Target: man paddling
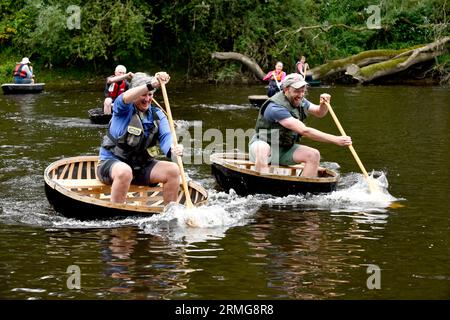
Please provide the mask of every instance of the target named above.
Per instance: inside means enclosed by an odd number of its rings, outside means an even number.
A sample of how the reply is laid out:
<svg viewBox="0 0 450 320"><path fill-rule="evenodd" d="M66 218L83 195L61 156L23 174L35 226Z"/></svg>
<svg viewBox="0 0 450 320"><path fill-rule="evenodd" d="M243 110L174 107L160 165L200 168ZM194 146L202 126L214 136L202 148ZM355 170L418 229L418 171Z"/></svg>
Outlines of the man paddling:
<svg viewBox="0 0 450 320"><path fill-rule="evenodd" d="M301 176L308 177L316 177L320 161L320 152L316 149L297 143L302 136L316 141L332 143L341 146L348 146L352 144L351 137L332 135L307 126L303 123L306 118L310 114L320 118L325 116L328 111L327 105L332 97L328 94L321 94L320 99L320 105L315 105L304 98L308 84L300 74L292 73L285 78L281 85L282 90L269 99L261 106L255 128L255 133L250 142L249 147L250 159L255 162L256 170L262 173L268 173L268 164L292 165L304 162L305 164Z"/></svg>
<svg viewBox="0 0 450 320"><path fill-rule="evenodd" d="M29 58L25 57L21 60L21 61L17 63L15 68L13 72L14 83L17 84L33 84L34 82L34 78L33 69L31 65Z"/></svg>
<svg viewBox="0 0 450 320"><path fill-rule="evenodd" d="M183 151L182 145L173 146L172 136L167 118L162 111L151 105L154 89L161 87L158 79L167 83L170 78L166 72L158 72L153 78L143 73L136 73L131 82L130 89L118 96L113 105L113 115L106 135L100 149L97 175L103 183L112 185L111 190L111 203L124 203L131 183L141 185L151 185L163 182L163 199L165 204L176 200L179 192L180 171L177 163L166 161L159 161L153 158L147 150L159 141L160 148L169 159L176 155L181 156Z"/></svg>
<svg viewBox="0 0 450 320"><path fill-rule="evenodd" d="M122 93L126 91L129 87L128 79L132 79L133 75L132 71L127 73L126 67L122 65L116 66L114 76L110 76L107 78L104 93L105 93L105 97L103 110L105 114L109 115L112 111L112 104L117 97Z"/></svg>

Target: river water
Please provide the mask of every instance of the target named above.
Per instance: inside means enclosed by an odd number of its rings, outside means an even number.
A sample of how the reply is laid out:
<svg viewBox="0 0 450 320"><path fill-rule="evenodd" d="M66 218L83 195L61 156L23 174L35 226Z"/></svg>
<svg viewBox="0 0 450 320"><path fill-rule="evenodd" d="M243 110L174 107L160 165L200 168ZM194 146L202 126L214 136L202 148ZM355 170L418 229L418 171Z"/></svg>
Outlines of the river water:
<svg viewBox="0 0 450 320"><path fill-rule="evenodd" d="M209 190L210 202L205 207L189 211L175 206L160 215L113 221L79 221L65 218L51 208L45 197L43 171L50 163L64 157L97 154L100 141L107 126L92 125L87 116L87 110L100 104L102 93L97 87L48 87L43 94L0 96L0 196L0 298L7 299L421 299L450 299L450 268L449 152L449 89L440 87L361 86L310 88L308 98L317 104L320 93L330 92L335 111L367 170L375 173L382 192L371 194L356 163L347 148L304 140L306 144L320 149L324 166L339 168L342 178L337 191L327 195L275 197L261 195L242 197L217 190L207 159L212 148L240 148L225 140L229 129L252 129L258 112L247 101L247 95L265 93L261 86L168 85L168 90L171 108L187 153L197 160L185 164L188 175ZM320 119L309 119L307 124L323 131L339 134L331 116ZM80 289L74 288L71 276L73 268L80 268ZM187 227L185 220L193 218L199 227ZM162 102L161 94L156 94L157 101Z"/></svg>

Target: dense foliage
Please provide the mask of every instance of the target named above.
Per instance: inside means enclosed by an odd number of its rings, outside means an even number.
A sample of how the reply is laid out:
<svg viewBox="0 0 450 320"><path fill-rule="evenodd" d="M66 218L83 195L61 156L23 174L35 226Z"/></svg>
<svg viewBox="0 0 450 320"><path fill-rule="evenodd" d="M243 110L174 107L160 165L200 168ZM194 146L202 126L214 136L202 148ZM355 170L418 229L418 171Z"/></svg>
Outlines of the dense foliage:
<svg viewBox="0 0 450 320"><path fill-rule="evenodd" d="M397 49L430 42L449 33L447 14L449 7L447 0L382 0L375 5L379 10L381 21L378 29L368 28L368 21L374 21L374 12L367 9L375 2L371 0L200 0L148 1L139 0L93 1L66 0L0 0L0 53L1 61L0 73L9 72L15 62L25 55L30 57L42 66L68 66L98 69L111 66L119 62L136 67L149 63L169 69L180 70L187 76L221 79L231 78L246 71L240 64L226 63L210 59L213 51L236 51L251 57L265 70L271 69L277 60L284 61L286 71L292 71L299 55L307 55L310 65L317 65L331 59L342 58L365 50L387 48ZM448 70L448 56L441 60L440 70Z"/></svg>

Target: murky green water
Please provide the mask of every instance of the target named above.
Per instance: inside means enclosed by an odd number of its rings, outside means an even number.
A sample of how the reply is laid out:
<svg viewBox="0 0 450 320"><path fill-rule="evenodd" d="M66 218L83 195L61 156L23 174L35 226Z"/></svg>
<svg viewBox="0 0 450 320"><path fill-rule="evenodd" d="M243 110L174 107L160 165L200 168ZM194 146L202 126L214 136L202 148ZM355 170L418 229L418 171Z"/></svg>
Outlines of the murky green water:
<svg viewBox="0 0 450 320"><path fill-rule="evenodd" d="M201 183L211 193L210 205L195 213L176 208L160 216L109 222L95 221L82 222L61 217L49 206L44 193L43 170L53 161L65 157L97 153L105 127L90 124L86 111L100 103L102 92L97 88L49 88L40 95L0 96L0 196L0 298L33 299L386 299L450 299L450 241L449 179L449 89L436 87L353 87L310 88L309 98L316 103L321 92L331 92L334 109L368 171L379 171L389 187L381 196L369 194L363 178L348 149L308 141L306 144L320 148L323 160L329 165L340 165L343 178L338 191L330 195L276 198L267 196L241 197L216 191L208 164L187 164L186 168L190 176ZM188 131L192 136L190 143L184 142L186 149L201 158L202 152L214 139L204 134L208 129L217 128L225 135L226 129L253 128L257 112L246 100L249 94L264 94L264 88L240 86L235 87L210 85L175 87L169 85L168 89L173 115L178 120L180 136ZM368 289L367 265L377 265L381 270L380 289ZM69 289L67 268L72 265L79 266L81 273L81 289ZM311 119L308 124L321 130L338 133L331 116L322 119ZM201 228L187 228L183 222L187 215L196 215Z"/></svg>

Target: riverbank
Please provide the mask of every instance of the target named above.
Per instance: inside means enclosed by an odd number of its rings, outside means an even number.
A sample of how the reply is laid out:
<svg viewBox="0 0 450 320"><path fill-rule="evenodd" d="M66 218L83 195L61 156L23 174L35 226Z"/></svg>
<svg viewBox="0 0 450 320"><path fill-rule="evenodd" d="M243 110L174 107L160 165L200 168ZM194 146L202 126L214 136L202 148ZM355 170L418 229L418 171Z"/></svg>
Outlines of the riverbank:
<svg viewBox="0 0 450 320"><path fill-rule="evenodd" d="M88 69L73 67L64 67L46 68L37 64L33 65L35 77L35 83L45 83L51 86L59 86L61 85L66 86L83 84L98 85L96 84L102 85L104 82L107 75L103 76L96 72ZM10 83L14 81L12 76L17 59L0 56L2 63L0 66L0 83Z"/></svg>
<svg viewBox="0 0 450 320"><path fill-rule="evenodd" d="M112 74L113 67L99 67L95 68L86 66L82 67L73 66L69 67L56 67L50 68L34 63L35 82L46 83L47 87L88 86L96 86L103 89L106 77ZM402 72L393 76L378 79L371 84L378 85L418 85L422 86L437 85L449 85L450 77L443 71L440 73L438 68L431 70L433 67L432 63L425 63ZM171 79L172 83L201 83L224 84L264 84L250 74L237 71L233 73L228 73L226 76L220 75L205 77L187 77L186 73L181 71L174 71L165 69L171 74ZM13 82L12 75L17 59L0 53L0 60L2 63L0 66L0 84ZM337 79L322 80L322 84L339 84L354 85L357 83L348 76L344 76ZM151 73L160 68L144 63L141 65L149 65L149 67L141 69L130 67L127 69L133 72L142 71Z"/></svg>
<svg viewBox="0 0 450 320"><path fill-rule="evenodd" d="M96 70L87 66L81 67L74 66L66 67L58 67L48 68L37 63L33 65L35 77L35 83L46 83L47 88L52 87L83 86L96 86L102 89L105 84L105 81L107 77L113 74L114 67L98 67ZM9 83L13 82L13 78L12 76L15 65L21 59L5 57L0 54L0 60L2 63L0 66L0 84ZM128 68L128 71L135 72L146 72L150 74L160 70L158 68L144 63L141 65L146 65L150 67L140 69L131 67ZM185 75L179 72L174 72L168 71L171 75L172 82L180 82L185 81ZM206 82L205 80L198 79L198 81Z"/></svg>
<svg viewBox="0 0 450 320"><path fill-rule="evenodd" d="M35 82L46 83L46 85L51 87L70 86L72 85L77 86L94 85L103 88L106 78L114 73L114 68L118 63L113 63L110 65L95 65L95 64L79 66L74 65L70 66L46 66L30 57L35 75ZM16 65L21 58L11 52L12 51L7 49L0 52L0 84L13 82L12 74ZM148 61L142 60L137 64L124 62L128 70L132 72L146 72L150 74L159 71L162 69ZM182 73L169 71L172 76L172 81L185 78Z"/></svg>
<svg viewBox="0 0 450 320"><path fill-rule="evenodd" d="M46 83L48 89L49 87L92 86L96 86L102 89L108 75L106 71L104 75L89 70L85 70L78 68L68 68L40 69L36 66L34 69L36 74L35 83ZM169 70L172 83L181 83L183 82L193 84L209 83L210 84L228 84L235 85L240 84L251 85L264 84L256 79L252 79L247 75L238 74L232 77L226 79L202 78L192 78L186 79L186 76L181 74L174 74ZM449 83L435 77L430 77L420 78L412 78L398 77L378 80L371 83L374 85L404 85L421 86L448 85ZM336 84L351 85L358 85L353 80L343 81L322 81L323 84L332 85ZM9 73L1 72L0 79L1 84L14 82Z"/></svg>

